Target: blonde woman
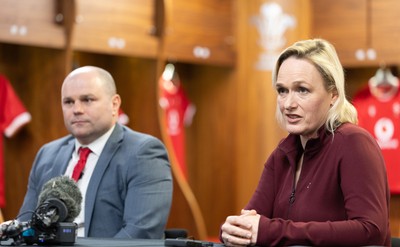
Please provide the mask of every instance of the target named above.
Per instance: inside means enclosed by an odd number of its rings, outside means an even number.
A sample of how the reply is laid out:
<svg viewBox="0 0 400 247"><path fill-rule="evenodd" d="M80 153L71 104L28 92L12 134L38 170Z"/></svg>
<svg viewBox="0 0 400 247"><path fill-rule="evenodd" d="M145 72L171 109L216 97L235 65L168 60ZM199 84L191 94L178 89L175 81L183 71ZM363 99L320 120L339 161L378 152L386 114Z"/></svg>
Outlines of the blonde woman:
<svg viewBox="0 0 400 247"><path fill-rule="evenodd" d="M346 99L344 87L344 73L334 48L329 42L321 39L299 41L286 49L278 58L273 75L273 85L277 93L277 119L289 135L280 142L267 161L257 188L250 201L240 215L229 216L221 228L221 241L228 246L252 245L267 246L309 245L316 246L364 246L369 245L390 246L389 213L389 195L385 164L379 147L373 137L366 131L356 125L357 114L355 109Z"/></svg>

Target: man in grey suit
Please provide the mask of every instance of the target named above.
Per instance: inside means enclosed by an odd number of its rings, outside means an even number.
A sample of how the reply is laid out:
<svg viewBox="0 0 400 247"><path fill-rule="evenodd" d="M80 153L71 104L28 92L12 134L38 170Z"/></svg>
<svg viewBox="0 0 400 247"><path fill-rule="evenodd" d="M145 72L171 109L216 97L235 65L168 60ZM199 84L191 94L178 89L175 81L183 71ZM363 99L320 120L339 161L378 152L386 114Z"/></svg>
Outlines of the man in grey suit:
<svg viewBox="0 0 400 247"><path fill-rule="evenodd" d="M92 66L85 66L72 71L64 80L61 91L63 113L65 125L71 135L59 139L46 144L41 148L36 157L30 174L27 192L22 206L20 210L20 220L29 220L31 215L25 213L36 208L39 195L44 184L53 177L64 175L71 177L75 166L79 158L78 149L83 146L91 149L84 169L76 182L82 193L83 200L81 214L74 220L78 225L78 236L91 237L138 238L162 238L170 210L172 199L172 177L167 152L164 146L159 140L152 136L134 131L117 123L121 99L117 92L113 78L108 72L100 68Z"/></svg>

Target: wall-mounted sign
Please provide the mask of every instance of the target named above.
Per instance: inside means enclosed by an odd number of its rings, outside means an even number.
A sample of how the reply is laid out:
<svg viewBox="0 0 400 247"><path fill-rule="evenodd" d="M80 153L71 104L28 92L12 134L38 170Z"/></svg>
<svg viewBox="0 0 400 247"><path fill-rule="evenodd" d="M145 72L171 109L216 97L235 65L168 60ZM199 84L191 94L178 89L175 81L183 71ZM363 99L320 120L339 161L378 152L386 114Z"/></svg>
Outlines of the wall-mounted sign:
<svg viewBox="0 0 400 247"><path fill-rule="evenodd" d="M263 49L256 64L256 68L259 70L264 70L271 71L276 61L277 57L286 45L285 31L289 28L294 28L297 22L295 17L292 16L285 13L280 5L274 2L267 3L263 3L260 7L259 15L253 16L251 18L251 23L256 26L260 37L258 43L258 45Z"/></svg>

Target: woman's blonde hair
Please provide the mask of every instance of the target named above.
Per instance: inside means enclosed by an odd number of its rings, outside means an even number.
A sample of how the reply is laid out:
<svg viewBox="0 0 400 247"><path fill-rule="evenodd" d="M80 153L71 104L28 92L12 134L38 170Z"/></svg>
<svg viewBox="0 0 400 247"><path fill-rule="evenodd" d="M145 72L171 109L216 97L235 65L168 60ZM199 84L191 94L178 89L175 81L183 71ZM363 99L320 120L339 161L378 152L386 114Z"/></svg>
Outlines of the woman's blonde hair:
<svg viewBox="0 0 400 247"><path fill-rule="evenodd" d="M294 57L300 59L306 59L314 64L321 75L325 83L325 89L329 92L337 93L337 99L329 110L327 119L325 123L326 129L333 133L342 123L348 122L356 124L357 122L357 112L354 106L347 100L345 92L345 83L343 67L340 62L335 49L328 41L321 39L312 39L295 42L292 46L285 49L280 55L276 63L272 76L272 83L275 88L277 77L280 67L284 61L290 57ZM276 115L280 124L283 124L283 117L278 105L277 107Z"/></svg>

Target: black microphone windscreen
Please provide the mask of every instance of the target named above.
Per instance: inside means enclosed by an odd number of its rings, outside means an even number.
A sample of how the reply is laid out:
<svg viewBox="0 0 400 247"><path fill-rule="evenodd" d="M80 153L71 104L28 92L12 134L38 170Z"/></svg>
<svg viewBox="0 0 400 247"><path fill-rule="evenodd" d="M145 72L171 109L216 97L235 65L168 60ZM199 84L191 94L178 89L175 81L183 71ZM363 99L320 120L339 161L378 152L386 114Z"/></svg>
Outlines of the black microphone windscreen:
<svg viewBox="0 0 400 247"><path fill-rule="evenodd" d="M71 222L80 214L81 208L82 196L80 190L77 185L76 182L67 176L58 176L60 177L55 177L50 180L46 183L44 185L38 199L38 206L42 205L46 201L53 198L61 200L65 205L68 211L67 216L64 221L67 222Z"/></svg>

